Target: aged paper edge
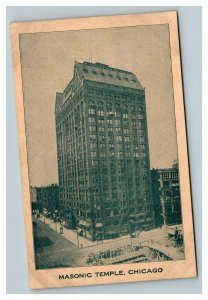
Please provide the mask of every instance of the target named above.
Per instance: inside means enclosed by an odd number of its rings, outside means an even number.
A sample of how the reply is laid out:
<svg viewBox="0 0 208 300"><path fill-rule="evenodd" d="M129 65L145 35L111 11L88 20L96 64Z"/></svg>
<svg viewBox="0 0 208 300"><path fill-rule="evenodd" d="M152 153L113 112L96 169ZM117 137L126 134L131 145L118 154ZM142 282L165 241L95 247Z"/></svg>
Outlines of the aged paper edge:
<svg viewBox="0 0 208 300"><path fill-rule="evenodd" d="M102 284L154 280L195 277L197 276L196 266L194 236L191 197L189 170L186 131L182 83L178 31L177 14L174 10L170 12L137 14L116 16L73 19L40 21L15 23L11 24L11 32L13 63L13 68L15 88L17 121L19 140L19 145L24 209L25 229L27 248L29 279L30 288L34 289L71 286ZM25 128L23 97L19 43L19 34L29 33L76 30L87 29L104 28L147 25L155 25L157 24L169 24L172 66L173 84L177 138L180 179L182 212L184 233L185 253L185 260L177 261L154 262L137 264L128 264L75 268L67 268L40 270L35 270L31 208L28 169ZM85 278L59 281L59 274L69 274L107 271L111 270L115 271L124 270L126 276L100 277ZM126 272L130 269L140 269L143 268L164 268L162 273L130 275Z"/></svg>

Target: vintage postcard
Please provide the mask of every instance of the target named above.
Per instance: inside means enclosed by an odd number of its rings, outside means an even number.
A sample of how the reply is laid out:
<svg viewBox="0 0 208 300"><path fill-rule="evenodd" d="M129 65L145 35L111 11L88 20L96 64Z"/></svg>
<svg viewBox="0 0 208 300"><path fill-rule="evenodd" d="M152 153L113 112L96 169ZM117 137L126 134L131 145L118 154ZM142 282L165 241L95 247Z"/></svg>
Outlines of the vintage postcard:
<svg viewBox="0 0 208 300"><path fill-rule="evenodd" d="M165 12L104 17L28 22L11 24L11 30L17 118L27 246L28 252L29 280L31 288L45 288L179 278L196 277L196 268L190 185L179 44L177 18L177 12Z"/></svg>

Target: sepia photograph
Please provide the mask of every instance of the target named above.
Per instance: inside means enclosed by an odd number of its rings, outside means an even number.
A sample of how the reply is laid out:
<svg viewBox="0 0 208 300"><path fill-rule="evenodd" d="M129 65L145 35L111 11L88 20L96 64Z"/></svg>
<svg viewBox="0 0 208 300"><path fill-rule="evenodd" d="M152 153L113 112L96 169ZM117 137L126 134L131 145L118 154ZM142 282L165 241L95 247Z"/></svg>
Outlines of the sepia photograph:
<svg viewBox="0 0 208 300"><path fill-rule="evenodd" d="M102 283L96 278L81 274L104 269L108 277L105 283L118 281L108 272L124 269L122 281L145 280L137 277L138 273L146 273L146 280L154 279L148 273L158 273L156 279L196 276L190 186L180 63L180 55L177 34L177 16L175 12L165 13L69 20L22 23L12 25L13 58L17 105L17 112L24 199L27 245L28 243L29 269L34 273L48 275L50 271L59 272L56 279L50 280L54 286ZM174 264L181 262L183 268L174 269ZM40 279L31 286L40 287ZM187 263L191 272L184 272ZM41 287L51 286L43 281ZM69 280L77 278L76 283Z"/></svg>

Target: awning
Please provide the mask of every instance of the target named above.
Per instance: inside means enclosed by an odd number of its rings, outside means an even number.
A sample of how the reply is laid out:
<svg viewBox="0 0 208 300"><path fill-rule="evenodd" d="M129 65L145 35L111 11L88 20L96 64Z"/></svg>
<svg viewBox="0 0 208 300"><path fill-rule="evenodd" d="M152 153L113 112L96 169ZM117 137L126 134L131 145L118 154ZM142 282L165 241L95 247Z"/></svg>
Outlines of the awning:
<svg viewBox="0 0 208 300"><path fill-rule="evenodd" d="M79 225L86 226L86 221L82 220L80 220L78 224Z"/></svg>
<svg viewBox="0 0 208 300"><path fill-rule="evenodd" d="M80 220L78 224L79 227L80 225L83 226L87 228L91 227L91 222L89 222L84 220Z"/></svg>
<svg viewBox="0 0 208 300"><path fill-rule="evenodd" d="M103 227L103 224L101 223L96 223L95 227L98 228Z"/></svg>
<svg viewBox="0 0 208 300"><path fill-rule="evenodd" d="M108 228L105 232L105 233L110 234L115 234L123 232L122 231L120 227L114 227L112 228Z"/></svg>

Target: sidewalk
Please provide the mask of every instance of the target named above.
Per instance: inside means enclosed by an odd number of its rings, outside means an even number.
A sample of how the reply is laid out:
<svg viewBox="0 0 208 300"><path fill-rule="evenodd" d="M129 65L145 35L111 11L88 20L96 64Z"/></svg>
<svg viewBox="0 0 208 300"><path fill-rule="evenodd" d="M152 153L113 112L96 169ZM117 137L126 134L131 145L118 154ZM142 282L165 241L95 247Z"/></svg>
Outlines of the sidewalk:
<svg viewBox="0 0 208 300"><path fill-rule="evenodd" d="M108 244L108 249L109 247L109 242L111 246L113 246L112 244L116 243L116 247L119 247L119 244L131 244L131 239L129 235L121 237L115 239L103 240L101 244L96 241L91 241L83 237L77 235L76 230L73 230L66 228L58 223L59 222L54 223L53 220L50 219L41 215L40 221L46 224L52 229L56 231L60 234L60 227L64 228L63 229L63 233L62 236L69 240L71 242L78 247L81 248L91 247L96 246L96 249L100 249L101 250L105 248L104 244ZM136 238L132 239L135 240L135 239Z"/></svg>
<svg viewBox="0 0 208 300"><path fill-rule="evenodd" d="M71 242L79 248L84 248L96 246L96 250L100 251L104 251L109 249L118 248L127 245L132 245L140 243L148 243L152 241L155 241L164 240L166 235L167 235L168 227L166 228L159 228L153 229L149 231L144 231L140 233L139 237L133 238L132 238L128 235L127 235L113 239L103 240L102 243L95 241L91 241L83 237L77 235L77 234L76 230L73 230L66 228L58 223L59 222L54 223L52 220L41 215L42 216L39 220L43 222L49 226L51 228L59 233L60 233L60 228L61 226L63 228L63 232L62 236L69 240Z"/></svg>
<svg viewBox="0 0 208 300"><path fill-rule="evenodd" d="M139 245L143 247L147 247L150 249L154 249L161 252L175 260L179 259L183 259L185 253L179 253L178 250L170 245L170 240L167 240L166 235L167 237L168 227L164 228L159 228L144 232L140 233L139 237L131 238L129 235L120 237L115 239L107 240L103 240L101 244L96 241L90 241L83 237L77 235L76 230L72 230L64 227L57 222L55 224L52 220L41 215L40 221L44 223L48 226L53 230L57 232L57 234L61 235L77 247L82 251L82 256L79 258L82 264L85 263L87 256L93 254L99 254L100 252L111 251L117 250L119 248L131 246L135 246ZM60 230L61 226L63 229L63 234L60 234ZM116 261L118 259L112 259ZM118 258L119 261L121 258Z"/></svg>

